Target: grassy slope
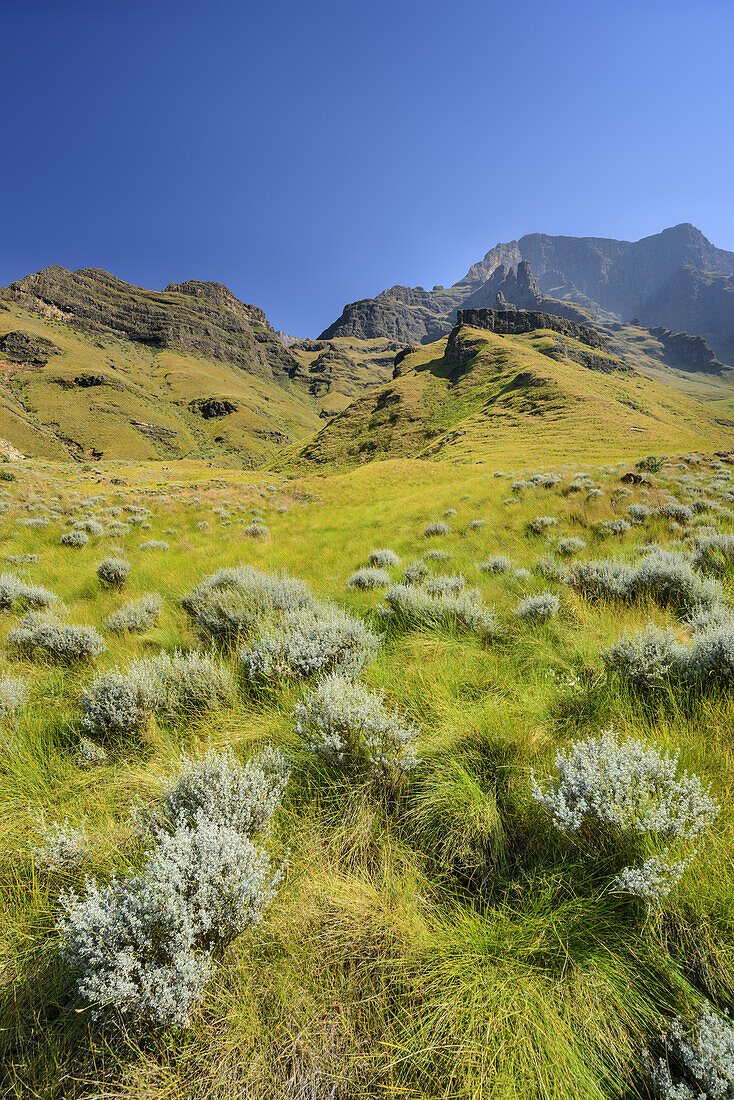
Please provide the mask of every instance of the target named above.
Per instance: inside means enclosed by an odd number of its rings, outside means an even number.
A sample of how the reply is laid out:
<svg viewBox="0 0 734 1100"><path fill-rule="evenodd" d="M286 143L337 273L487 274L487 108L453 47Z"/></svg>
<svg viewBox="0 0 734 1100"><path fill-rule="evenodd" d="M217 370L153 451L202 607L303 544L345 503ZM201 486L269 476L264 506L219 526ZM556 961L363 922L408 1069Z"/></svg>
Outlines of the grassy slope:
<svg viewBox="0 0 734 1100"><path fill-rule="evenodd" d="M581 534L590 541L586 556L631 552L641 537L667 542L671 533L661 520L610 543L593 534L593 523L617 514L609 495L617 476L596 475L608 492L600 500L537 489L511 508L502 504L509 486L482 465L470 469L403 459L297 480L213 470L201 463L97 464L88 472L27 462L15 467L25 497L104 494L106 504L143 503L155 511L152 531L134 532L124 540L133 568L126 594L101 592L94 571L110 542L73 550L58 546L59 526L33 532L15 525L19 509L0 519L1 553L40 552L42 561L27 572L62 595L74 621L98 625L121 600L155 590L167 598L162 624L145 637L113 640L100 668L175 645L196 645L176 601L196 580L219 566L243 560L296 573L353 611L372 618L379 596L348 593L343 581L376 545L391 546L407 560L425 550L424 524L453 506L452 533L438 542L454 555L444 568L463 571L497 609L505 638L485 649L471 636L433 630L390 637L366 678L419 723L422 764L397 802L383 803L362 784L299 764L268 846L276 853L292 848L287 880L263 924L229 950L192 1029L184 1035L103 1034L89 1020L57 960L53 918L58 888L80 880L34 873L28 850L32 810L87 823L94 847L91 870L106 875L134 852L127 814L131 802L153 790L152 775L182 747L230 740L242 754L269 740L294 748L290 717L299 688L284 687L262 702L241 698L231 712L195 716L170 729L153 726L140 743L121 744L104 767L88 773L74 765L78 690L90 673L62 672L4 658L4 669L31 677L33 698L0 763L0 864L3 994L0 1010L2 1095L162 1100L229 1097L452 1098L573 1100L639 1096L639 1050L659 1034L660 1018L693 1008L704 994L723 1004L734 998L734 946L731 697L722 693L690 711L679 700L645 708L603 678L598 649L647 620L674 621L654 607L591 606L564 588L536 577L527 583L477 572L474 563L497 551L530 568L549 543L524 534L523 523L540 512L558 516L558 535ZM547 773L556 746L611 724L680 751L683 765L712 780L725 810L658 920L650 920L554 836L528 798L528 769ZM562 615L548 626L530 630L512 617L519 596L551 587L562 596ZM262 507L273 536L260 544L241 538L237 520ZM168 554L142 553L136 547L150 536L171 541ZM211 509L227 500L234 520L222 525ZM521 474L527 455L516 451L503 465ZM475 516L487 520L479 531L465 531ZM4 616L2 637L15 619Z"/></svg>
<svg viewBox="0 0 734 1100"><path fill-rule="evenodd" d="M0 311L0 334L18 329L49 338L63 350L42 368L9 364L0 366L0 435L24 452L54 459L72 454L134 459L165 458L198 455L259 463L274 449L273 432L299 439L317 428L318 413L304 391L288 384L280 385L256 377L227 364L167 350L158 353L140 344L87 333L12 305ZM220 418L205 419L188 409L189 401L211 397L229 398L238 405L237 411ZM64 388L53 379L73 380L80 372L104 375L110 385ZM159 442L134 427L133 420L175 433Z"/></svg>
<svg viewBox="0 0 734 1100"><path fill-rule="evenodd" d="M398 378L363 396L321 430L314 439L277 456L275 468L294 469L302 462L335 465L391 456L438 457L460 462L493 461L501 463L519 452L532 461L559 461L570 453L583 453L593 439L594 451L602 457L620 453L639 454L660 448L729 447L734 443L733 429L716 422L716 411L661 383L636 373L599 374L569 359L559 362L543 352L557 344L553 334L535 333L527 336L505 337L466 327L461 337L479 348L474 358L454 382L443 356L445 341L422 347L402 361Z"/></svg>
<svg viewBox="0 0 734 1100"><path fill-rule="evenodd" d="M353 363L351 370L345 370L341 378L335 379L327 393L322 386L317 385L315 395L320 413L323 417L333 416L342 411L365 390L372 389L392 377L395 342L385 339L362 340L346 338L337 338L330 342L333 348L347 356ZM296 344L289 349L291 353L304 367L303 381L309 378L309 369L321 353L317 350L309 349Z"/></svg>

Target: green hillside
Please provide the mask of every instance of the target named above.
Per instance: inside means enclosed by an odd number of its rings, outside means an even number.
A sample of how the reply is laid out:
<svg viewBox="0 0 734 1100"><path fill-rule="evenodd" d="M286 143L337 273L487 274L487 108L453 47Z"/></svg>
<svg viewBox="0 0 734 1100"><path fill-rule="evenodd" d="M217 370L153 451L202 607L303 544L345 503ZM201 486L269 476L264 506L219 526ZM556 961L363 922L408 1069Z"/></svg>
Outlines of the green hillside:
<svg viewBox="0 0 734 1100"><path fill-rule="evenodd" d="M559 461L576 448L583 454L592 444L597 455L638 454L665 448L728 448L734 445L734 427L713 407L633 369L621 360L611 359L611 368L603 371L584 365L590 349L575 340L542 331L516 336L504 336L465 325L456 330L447 356L447 339L410 350L398 363L393 381L362 395L307 443L280 453L274 465L281 469L296 469L301 464L334 466L400 456L451 460L455 462ZM660 367L660 377L669 369Z"/></svg>

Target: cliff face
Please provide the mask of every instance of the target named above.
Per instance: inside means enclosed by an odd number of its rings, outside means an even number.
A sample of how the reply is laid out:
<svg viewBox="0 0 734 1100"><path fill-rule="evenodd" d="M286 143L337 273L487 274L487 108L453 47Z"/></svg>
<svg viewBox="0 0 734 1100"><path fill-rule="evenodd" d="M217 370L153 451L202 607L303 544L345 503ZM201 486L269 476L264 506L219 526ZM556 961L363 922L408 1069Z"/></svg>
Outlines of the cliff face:
<svg viewBox="0 0 734 1100"><path fill-rule="evenodd" d="M0 291L1 298L54 319L66 321L88 332L113 333L155 349L174 349L233 364L260 377L285 376L297 368L297 363L276 336L261 309L240 302L223 284L192 281L169 285L164 292L149 291L125 282L102 270L85 268L74 272L54 265L15 282Z"/></svg>
<svg viewBox="0 0 734 1100"><path fill-rule="evenodd" d="M734 364L734 253L715 248L694 225L683 224L635 242L590 237L586 238L529 234L516 241L496 245L452 287L430 290L395 287L346 307L341 317L323 333L325 338L346 335L365 338L386 337L417 343L429 342L448 332L459 308L494 307L499 300L520 308L537 309L578 320L627 321L636 316L649 326L660 326L705 337L721 357ZM532 269L534 286L529 286L525 265Z"/></svg>

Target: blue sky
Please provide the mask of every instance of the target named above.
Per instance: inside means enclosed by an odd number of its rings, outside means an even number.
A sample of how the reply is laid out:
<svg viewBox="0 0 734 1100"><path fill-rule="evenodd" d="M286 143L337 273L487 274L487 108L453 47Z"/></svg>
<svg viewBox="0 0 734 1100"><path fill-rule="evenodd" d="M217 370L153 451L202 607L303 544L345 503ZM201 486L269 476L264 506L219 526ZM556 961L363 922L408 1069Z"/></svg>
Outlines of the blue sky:
<svg viewBox="0 0 734 1100"><path fill-rule="evenodd" d="M0 285L49 264L103 267L131 282L154 288L187 278L216 279L265 309L275 326L298 335L316 335L351 301L398 282L413 285L451 284L495 242L533 232L637 238L682 221L694 222L719 246L734 249L734 94L731 75L734 5L728 0L483 0L369 0L269 0L268 4L237 0L129 0L121 5L92 0L0 0L2 39L0 136L2 141Z"/></svg>

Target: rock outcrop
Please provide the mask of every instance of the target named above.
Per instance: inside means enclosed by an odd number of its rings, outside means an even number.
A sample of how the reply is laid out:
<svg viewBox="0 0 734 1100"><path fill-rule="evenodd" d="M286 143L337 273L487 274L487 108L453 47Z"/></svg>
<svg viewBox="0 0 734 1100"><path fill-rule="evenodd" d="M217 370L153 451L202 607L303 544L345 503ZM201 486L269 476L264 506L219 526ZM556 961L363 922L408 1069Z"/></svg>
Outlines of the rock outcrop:
<svg viewBox="0 0 734 1100"><path fill-rule="evenodd" d="M35 336L23 331L10 331L0 338L0 356L13 363L20 363L41 366L45 366L51 357L60 353L61 349L47 338Z"/></svg>
<svg viewBox="0 0 734 1100"><path fill-rule="evenodd" d="M251 373L264 377L288 376L298 365L270 326L262 310L239 301L223 284L193 281L169 285L164 292L149 291L125 282L102 270L84 269L74 272L54 265L0 289L0 297L52 318L69 322L86 331L116 335L159 349L174 349L233 364Z"/></svg>

